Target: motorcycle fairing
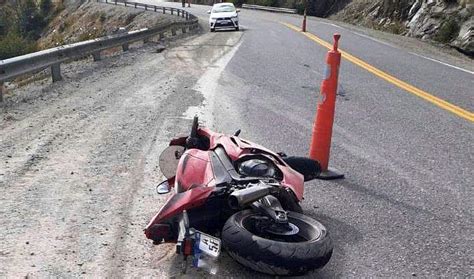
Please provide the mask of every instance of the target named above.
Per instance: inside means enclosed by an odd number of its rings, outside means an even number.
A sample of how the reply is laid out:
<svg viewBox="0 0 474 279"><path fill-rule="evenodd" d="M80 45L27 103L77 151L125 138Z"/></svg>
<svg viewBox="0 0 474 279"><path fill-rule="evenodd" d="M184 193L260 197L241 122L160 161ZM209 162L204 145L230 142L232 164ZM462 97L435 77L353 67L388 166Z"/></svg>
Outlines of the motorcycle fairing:
<svg viewBox="0 0 474 279"><path fill-rule="evenodd" d="M145 232L147 238L151 239L152 237L150 234L150 229L153 225L158 224L188 209L198 207L204 204L213 191L214 187L210 187L200 186L196 185L195 187L184 192L176 193L169 197L162 208L159 211L152 219L146 227Z"/></svg>
<svg viewBox="0 0 474 279"><path fill-rule="evenodd" d="M276 154L272 151L262 146L235 136L230 137L219 133L216 133L207 128L203 127L198 130L199 135L209 138L210 142L210 149L214 150L217 146L222 146L232 161L238 160L249 154L263 153L268 158L272 160L279 168L283 174L282 185L292 190L296 197L300 202L303 198L304 190L304 176L290 167Z"/></svg>
<svg viewBox="0 0 474 279"><path fill-rule="evenodd" d="M210 155L213 151L204 151L197 149L188 149L182 156L178 164L176 175L176 180L175 185L177 192L185 191L197 185L205 185L209 187L215 186L214 174L211 163Z"/></svg>

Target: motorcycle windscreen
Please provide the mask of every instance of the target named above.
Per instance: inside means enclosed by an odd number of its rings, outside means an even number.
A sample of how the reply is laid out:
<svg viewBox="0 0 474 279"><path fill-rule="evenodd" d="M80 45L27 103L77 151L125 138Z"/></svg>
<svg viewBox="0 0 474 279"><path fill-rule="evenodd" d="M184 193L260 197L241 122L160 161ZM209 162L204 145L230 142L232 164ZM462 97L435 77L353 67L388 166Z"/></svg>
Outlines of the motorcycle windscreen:
<svg viewBox="0 0 474 279"><path fill-rule="evenodd" d="M161 171L166 178L169 179L175 176L178 167L179 161L185 150L184 146L172 145L166 148L160 155L159 160L159 166Z"/></svg>

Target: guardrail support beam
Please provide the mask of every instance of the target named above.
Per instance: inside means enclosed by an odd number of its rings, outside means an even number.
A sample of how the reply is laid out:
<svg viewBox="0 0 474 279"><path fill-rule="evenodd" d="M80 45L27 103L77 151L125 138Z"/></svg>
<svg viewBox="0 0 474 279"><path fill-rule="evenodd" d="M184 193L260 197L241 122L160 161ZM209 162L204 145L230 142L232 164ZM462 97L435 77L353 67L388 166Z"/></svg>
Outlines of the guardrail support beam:
<svg viewBox="0 0 474 279"><path fill-rule="evenodd" d="M52 81L54 82L61 81L63 79L61 75L60 67L60 63L59 63L51 66L51 71Z"/></svg>
<svg viewBox="0 0 474 279"><path fill-rule="evenodd" d="M100 61L101 59L101 53L99 52L94 53L92 54L94 62L95 61Z"/></svg>

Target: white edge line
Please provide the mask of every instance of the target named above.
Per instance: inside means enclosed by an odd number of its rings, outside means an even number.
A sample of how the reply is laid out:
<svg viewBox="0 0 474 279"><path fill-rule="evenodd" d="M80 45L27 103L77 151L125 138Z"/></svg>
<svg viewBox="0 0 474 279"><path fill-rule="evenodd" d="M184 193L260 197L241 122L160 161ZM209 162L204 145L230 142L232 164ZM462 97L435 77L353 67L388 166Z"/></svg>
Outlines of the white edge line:
<svg viewBox="0 0 474 279"><path fill-rule="evenodd" d="M466 69L449 64L438 60L421 55L413 52L410 52L410 54L426 59L431 61L436 62L441 64L458 70L474 75L474 72Z"/></svg>

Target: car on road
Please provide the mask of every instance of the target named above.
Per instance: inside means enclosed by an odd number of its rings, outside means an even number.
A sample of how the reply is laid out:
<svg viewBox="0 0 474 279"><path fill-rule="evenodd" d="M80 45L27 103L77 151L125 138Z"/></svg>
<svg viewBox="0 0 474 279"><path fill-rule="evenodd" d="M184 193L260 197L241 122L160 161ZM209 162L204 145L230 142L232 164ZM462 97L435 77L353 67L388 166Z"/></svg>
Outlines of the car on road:
<svg viewBox="0 0 474 279"><path fill-rule="evenodd" d="M231 3L218 3L213 5L212 9L207 12L210 16L209 21L210 31L213 32L217 29L229 29L231 28L237 31L239 30L239 18L238 14L240 10L235 8L235 6Z"/></svg>

